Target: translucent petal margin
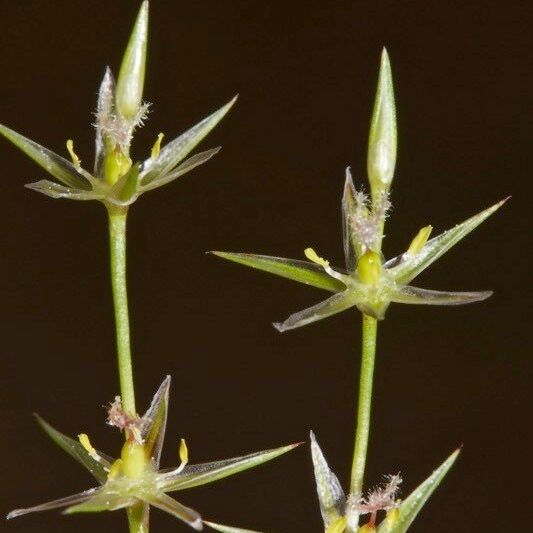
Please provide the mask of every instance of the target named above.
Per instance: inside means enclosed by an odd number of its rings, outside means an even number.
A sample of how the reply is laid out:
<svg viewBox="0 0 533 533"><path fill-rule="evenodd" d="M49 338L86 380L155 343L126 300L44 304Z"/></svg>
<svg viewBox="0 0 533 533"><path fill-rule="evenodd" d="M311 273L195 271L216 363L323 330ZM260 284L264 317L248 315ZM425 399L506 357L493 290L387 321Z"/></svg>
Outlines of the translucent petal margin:
<svg viewBox="0 0 533 533"><path fill-rule="evenodd" d="M86 190L72 188L47 180L41 180L36 182L30 183L25 185L26 188L39 192L55 199L68 199L85 201L92 200L101 200L105 198L105 195Z"/></svg>
<svg viewBox="0 0 533 533"><path fill-rule="evenodd" d="M390 300L397 303L408 304L435 305L458 305L472 303L485 300L493 294L492 291L462 292L451 292L431 290L419 288L412 286L405 286L401 290L392 292L390 296Z"/></svg>
<svg viewBox="0 0 533 533"><path fill-rule="evenodd" d="M237 253L217 251L209 252L219 257L247 266L302 283L333 292L338 292L343 291L346 287L342 282L326 274L322 266L306 261L282 258L278 257L244 253ZM335 269L344 274L341 270Z"/></svg>
<svg viewBox="0 0 533 533"><path fill-rule="evenodd" d="M298 443L278 448L259 452L244 456L208 463L199 464L187 466L181 471L173 471L167 472L158 476L158 485L161 490L166 492L182 490L210 483L254 467L269 461L295 448L302 443Z"/></svg>
<svg viewBox="0 0 533 533"><path fill-rule="evenodd" d="M63 514L92 513L117 510L132 506L137 502L137 498L132 496L122 495L116 492L102 488L87 500L78 504L67 508Z"/></svg>
<svg viewBox="0 0 533 533"><path fill-rule="evenodd" d="M183 521L196 530L203 530L203 523L200 514L194 510L183 505L167 495L163 493L159 493L157 494L147 494L143 499L146 503L170 514Z"/></svg>
<svg viewBox="0 0 533 533"><path fill-rule="evenodd" d="M204 524L213 529L218 531L222 533L261 533L254 530L245 529L227 526L208 521L204 521Z"/></svg>
<svg viewBox="0 0 533 533"><path fill-rule="evenodd" d="M406 253L401 256L389 260L385 265L388 269L388 265L397 265L389 267L389 271L396 281L401 284L407 284L455 245L496 211L509 199L507 198L470 218L451 229L428 241L419 253L412 256Z"/></svg>
<svg viewBox="0 0 533 533"><path fill-rule="evenodd" d="M339 481L335 474L331 471L317 441L313 432L310 432L311 449L317 493L321 512L325 528L327 528L344 514L344 510L346 499Z"/></svg>
<svg viewBox="0 0 533 533"><path fill-rule="evenodd" d="M345 290L344 292L335 294L327 299L313 306L293 314L282 323L274 323L273 325L278 331L283 332L313 323L343 311L358 304L358 298L352 290Z"/></svg>
<svg viewBox="0 0 533 533"><path fill-rule="evenodd" d="M169 394L169 390L171 382L171 377L167 376L154 396L151 405L142 418L143 424L141 434L144 441L147 453L152 459L155 469L158 469L165 435L168 411Z"/></svg>
<svg viewBox="0 0 533 533"><path fill-rule="evenodd" d="M140 191L143 192L157 188L167 184L176 179L189 172L195 168L205 163L220 151L221 147L217 147L194 155L187 159L176 167L173 171L168 174L162 176L151 181L146 185L140 187Z"/></svg>
<svg viewBox="0 0 533 533"><path fill-rule="evenodd" d="M434 472L411 493L401 504L399 508L399 515L397 520L392 527L386 525L385 520L378 528L378 533L405 533L412 523L429 498L441 482L455 462L460 452L459 448L453 452Z"/></svg>
<svg viewBox="0 0 533 533"><path fill-rule="evenodd" d="M354 241L354 233L351 228L352 224L352 219L355 213L356 207L356 192L349 166L346 169L346 177L342 202L343 241L345 257L346 268L349 272L353 272L356 268L357 250L356 244Z"/></svg>
<svg viewBox="0 0 533 533"><path fill-rule="evenodd" d="M163 147L155 160L149 159L146 161L143 169L140 175L140 183L144 187L154 180L164 176L180 163L203 139L222 119L234 104L237 98L237 95L231 101L190 129Z"/></svg>
<svg viewBox="0 0 533 533"><path fill-rule="evenodd" d="M32 507L23 509L18 509L10 512L7 516L7 520L14 518L30 513L51 510L64 507L86 501L103 489L97 488L93 488L83 492L62 498Z"/></svg>

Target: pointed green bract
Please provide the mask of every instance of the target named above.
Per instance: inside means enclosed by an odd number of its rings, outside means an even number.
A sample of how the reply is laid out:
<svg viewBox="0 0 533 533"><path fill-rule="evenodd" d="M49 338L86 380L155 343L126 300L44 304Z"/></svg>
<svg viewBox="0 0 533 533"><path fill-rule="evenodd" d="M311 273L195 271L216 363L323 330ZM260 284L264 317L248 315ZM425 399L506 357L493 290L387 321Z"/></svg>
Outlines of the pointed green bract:
<svg viewBox="0 0 533 533"><path fill-rule="evenodd" d="M256 531L252 530L245 529L227 526L207 521L204 521L204 523L211 528L218 531L222 533L261 533Z"/></svg>
<svg viewBox="0 0 533 533"><path fill-rule="evenodd" d="M79 172L72 163L50 150L27 138L13 130L5 126L0 124L0 133L56 179L60 182L69 187L90 191L92 187L86 176Z"/></svg>
<svg viewBox="0 0 533 533"><path fill-rule="evenodd" d="M140 176L140 182L142 186L145 186L155 179L163 178L166 174L174 169L204 138L222 119L234 104L237 98L235 96L231 101L190 129L163 147L160 151L156 160L148 159L145 164Z"/></svg>
<svg viewBox="0 0 533 533"><path fill-rule="evenodd" d="M322 289L334 292L338 292L345 289L345 285L338 280L329 276L321 266L310 262L263 255L214 251L211 254L247 266Z"/></svg>
<svg viewBox="0 0 533 533"><path fill-rule="evenodd" d="M382 192L389 190L394 175L397 147L397 132L394 93L390 63L387 51L383 48L377 90L371 122L368 147L367 170L373 198Z"/></svg>
<svg viewBox="0 0 533 533"><path fill-rule="evenodd" d="M320 448L313 432L310 435L312 456L316 486L321 512L324 523L326 529L343 515L345 500L345 496L338 479L329 467L325 458Z"/></svg>
<svg viewBox="0 0 533 533"><path fill-rule="evenodd" d="M421 484L403 501L399 508L399 515L393 527L386 528L384 524L381 524L378 529L378 533L405 533L408 529L428 499L446 475L459 455L460 450L456 450Z"/></svg>
<svg viewBox="0 0 533 533"><path fill-rule="evenodd" d="M269 461L295 448L298 444L293 444L284 447L258 452L244 456L210 463L198 464L185 467L181 472L170 472L161 476L159 483L162 490L166 492L182 490L207 484L249 469Z"/></svg>
<svg viewBox="0 0 533 533"><path fill-rule="evenodd" d="M148 31L148 9L149 5L148 1L143 1L139 12L123 58L117 82L116 95L116 105L117 109L121 115L128 119L133 119L137 114L140 108L142 101L144 83L146 59Z"/></svg>
<svg viewBox="0 0 533 533"><path fill-rule="evenodd" d="M419 253L413 256L406 254L402 256L399 264L389 269L398 283L407 284L455 245L501 207L505 203L507 199L505 199L475 215L451 229L428 241ZM388 262L393 264L398 259L393 259Z"/></svg>
<svg viewBox="0 0 533 533"><path fill-rule="evenodd" d="M100 452L98 452L102 459L101 463L97 461L87 453L86 449L78 442L56 430L38 415L35 415L38 422L43 429L50 437L53 441L72 457L82 465L102 484L107 480L108 472L106 469L110 467L110 462L109 458Z"/></svg>

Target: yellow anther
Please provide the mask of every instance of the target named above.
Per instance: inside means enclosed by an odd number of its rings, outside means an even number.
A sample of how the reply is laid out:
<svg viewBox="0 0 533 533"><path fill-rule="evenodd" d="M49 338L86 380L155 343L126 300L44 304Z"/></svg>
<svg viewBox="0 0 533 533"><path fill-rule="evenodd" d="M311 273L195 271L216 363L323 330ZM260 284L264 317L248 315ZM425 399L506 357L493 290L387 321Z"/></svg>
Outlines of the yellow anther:
<svg viewBox="0 0 533 533"><path fill-rule="evenodd" d="M319 265L324 267L328 267L330 262L326 260L321 257L316 253L314 249L309 247L304 250L304 253L307 258L311 261Z"/></svg>
<svg viewBox="0 0 533 533"><path fill-rule="evenodd" d="M396 507L394 507L387 512L386 517L384 522L386 531L387 530L391 530L392 531L393 526L396 524L399 518L400 510Z"/></svg>
<svg viewBox="0 0 533 533"><path fill-rule="evenodd" d="M156 160L158 158L160 151L162 139L163 139L164 135L163 133L159 133L155 142L151 150L151 158L152 160Z"/></svg>
<svg viewBox="0 0 533 533"><path fill-rule="evenodd" d="M95 449L92 445L89 438L87 434L81 433L83 434L78 435L78 439L80 443L87 452L94 460L98 461L101 459L99 455Z"/></svg>
<svg viewBox="0 0 533 533"><path fill-rule="evenodd" d="M123 446L121 454L122 463L121 470L124 474L126 476L132 479L137 479L141 477L145 471L148 463L143 445L128 440Z"/></svg>
<svg viewBox="0 0 533 533"><path fill-rule="evenodd" d="M68 141L67 139L66 146L68 151L71 157L73 165L78 168L81 166L81 161L77 155L74 151L74 145L73 140L69 139Z"/></svg>
<svg viewBox="0 0 533 533"><path fill-rule="evenodd" d="M108 474L108 480L112 480L118 477L120 474L122 470L122 465L123 463L121 459L116 459L112 464Z"/></svg>
<svg viewBox="0 0 533 533"><path fill-rule="evenodd" d="M375 525L371 524L366 524L364 525L358 529L358 533L373 533L377 530L376 529Z"/></svg>
<svg viewBox="0 0 533 533"><path fill-rule="evenodd" d="M188 462L188 457L189 459L188 452L188 448L185 439L182 438L180 441L179 452L179 457L182 464L184 467Z"/></svg>
<svg viewBox="0 0 533 533"><path fill-rule="evenodd" d="M359 259L357 265L357 270L360 280L367 285L376 285L380 279L382 266L381 265L381 259L378 253L368 249Z"/></svg>
<svg viewBox="0 0 533 533"><path fill-rule="evenodd" d="M332 522L328 527L326 531L326 533L343 533L346 527L347 523L347 519L344 517L339 517L339 518Z"/></svg>
<svg viewBox="0 0 533 533"><path fill-rule="evenodd" d="M422 249L425 245L428 240L433 228L432 228L431 224L427 226L422 228L415 237L412 241L407 251L411 255L417 255Z"/></svg>

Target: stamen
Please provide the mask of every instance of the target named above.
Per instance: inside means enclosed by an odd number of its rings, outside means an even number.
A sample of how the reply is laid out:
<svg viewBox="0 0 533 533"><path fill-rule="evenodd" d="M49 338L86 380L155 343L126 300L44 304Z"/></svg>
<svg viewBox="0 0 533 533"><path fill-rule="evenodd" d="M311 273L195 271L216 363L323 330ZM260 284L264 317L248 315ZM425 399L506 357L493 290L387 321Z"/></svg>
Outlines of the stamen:
<svg viewBox="0 0 533 533"><path fill-rule="evenodd" d="M429 225L422 228L414 238L411 243L407 251L407 253L413 256L417 255L423 248L428 240L433 228Z"/></svg>
<svg viewBox="0 0 533 533"><path fill-rule="evenodd" d="M162 139L163 139L164 135L163 133L159 133L155 142L151 150L151 159L154 161L158 158L160 151Z"/></svg>
<svg viewBox="0 0 533 533"><path fill-rule="evenodd" d="M311 261L323 267L328 267L330 262L326 260L319 256L318 255L313 248L309 247L304 250L304 252L305 256Z"/></svg>
<svg viewBox="0 0 533 533"><path fill-rule="evenodd" d="M185 439L182 438L180 441L179 452L180 461L181 461L179 466L178 467L174 472L174 473L178 473L182 471L188 463L189 457L188 452L188 448Z"/></svg>
<svg viewBox="0 0 533 533"><path fill-rule="evenodd" d="M81 161L77 155L74 151L74 144L72 139L68 139L70 140L67 140L66 145L68 151L71 157L73 165L77 168L79 169L81 166Z"/></svg>
<svg viewBox="0 0 533 533"><path fill-rule="evenodd" d="M83 434L78 435L78 439L80 443L87 452L91 458L92 457L95 461L101 462L101 458L94 447L93 447L87 434L81 433Z"/></svg>

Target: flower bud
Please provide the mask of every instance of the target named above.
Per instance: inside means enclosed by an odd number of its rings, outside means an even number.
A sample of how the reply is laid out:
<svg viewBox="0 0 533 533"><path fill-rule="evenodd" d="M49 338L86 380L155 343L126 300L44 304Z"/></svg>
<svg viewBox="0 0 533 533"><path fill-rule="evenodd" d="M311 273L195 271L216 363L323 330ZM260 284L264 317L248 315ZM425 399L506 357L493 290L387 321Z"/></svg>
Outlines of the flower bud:
<svg viewBox="0 0 533 533"><path fill-rule="evenodd" d="M148 31L148 10L149 2L145 0L142 4L139 12L122 61L116 88L116 107L119 113L127 119L134 119L139 111L141 106L143 93Z"/></svg>
<svg viewBox="0 0 533 533"><path fill-rule="evenodd" d="M121 454L122 463L121 467L123 474L131 479L137 479L141 477L144 472L147 465L147 460L144 446L136 442L128 440L123 446Z"/></svg>
<svg viewBox="0 0 533 533"><path fill-rule="evenodd" d="M357 265L357 270L360 280L365 284L375 286L379 281L381 274L381 259L379 254L371 250L367 250L359 259Z"/></svg>
<svg viewBox="0 0 533 533"><path fill-rule="evenodd" d="M397 134L395 108L394 94L390 64L387 52L383 49L376 95L370 129L367 162L367 171L373 198L377 197L379 193L389 191L395 169L397 146Z"/></svg>

